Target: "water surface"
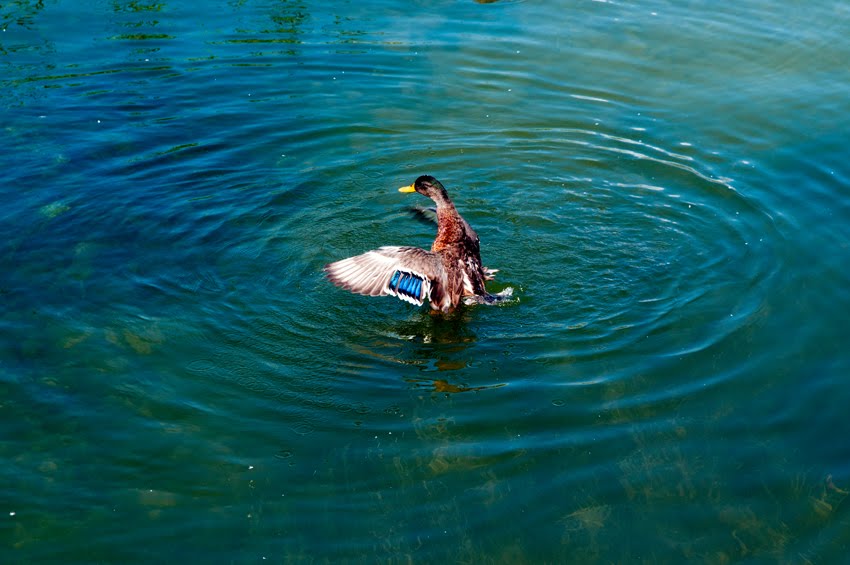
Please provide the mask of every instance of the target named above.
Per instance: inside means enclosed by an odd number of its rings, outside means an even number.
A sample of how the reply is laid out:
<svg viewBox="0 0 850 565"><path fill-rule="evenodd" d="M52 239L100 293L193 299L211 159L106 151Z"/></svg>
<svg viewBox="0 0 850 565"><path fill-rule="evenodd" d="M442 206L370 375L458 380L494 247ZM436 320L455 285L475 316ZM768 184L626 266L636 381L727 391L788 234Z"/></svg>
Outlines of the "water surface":
<svg viewBox="0 0 850 565"><path fill-rule="evenodd" d="M5 142L0 189L0 559L4 562L142 562L187 558L211 562L730 562L826 563L843 561L850 545L847 315L850 310L850 169L846 157L850 8L841 2L638 3L616 2L243 2L186 4L57 0L0 7L0 122ZM409 213L425 199L395 191L425 172L440 178L481 238L484 263L500 271L491 291L514 287L516 300L499 307L468 307L450 316L435 316L400 301L350 295L323 280L322 265L382 245L430 245L435 229Z"/></svg>

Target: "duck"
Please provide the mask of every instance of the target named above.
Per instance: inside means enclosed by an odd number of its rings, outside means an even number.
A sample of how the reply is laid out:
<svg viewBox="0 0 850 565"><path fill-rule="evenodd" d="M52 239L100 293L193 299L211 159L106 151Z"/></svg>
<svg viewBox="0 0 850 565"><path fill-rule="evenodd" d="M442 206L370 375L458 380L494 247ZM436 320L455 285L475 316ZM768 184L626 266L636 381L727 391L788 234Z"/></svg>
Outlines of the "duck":
<svg viewBox="0 0 850 565"><path fill-rule="evenodd" d="M398 189L402 193L418 193L431 199L436 205L437 234L430 250L408 246L385 246L351 257L327 264L324 268L328 280L337 286L357 294L372 296L392 296L416 306L422 306L427 299L432 312L451 312L461 304L497 304L512 295L511 287L497 294L490 294L485 287L485 282L493 279L497 270L483 267L480 255L480 241L478 235L460 214L442 183L431 175L421 175L412 184Z"/></svg>

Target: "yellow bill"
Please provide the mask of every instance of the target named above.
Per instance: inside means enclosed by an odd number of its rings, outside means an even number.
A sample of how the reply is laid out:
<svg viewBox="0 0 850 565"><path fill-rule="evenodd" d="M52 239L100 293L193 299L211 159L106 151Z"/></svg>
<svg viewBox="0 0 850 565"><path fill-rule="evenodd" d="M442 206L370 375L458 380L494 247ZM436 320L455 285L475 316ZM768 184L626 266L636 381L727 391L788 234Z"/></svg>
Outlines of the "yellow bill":
<svg viewBox="0 0 850 565"><path fill-rule="evenodd" d="M398 189L399 193L400 192L408 193L415 192L415 189L414 184L410 184L412 185L405 186Z"/></svg>

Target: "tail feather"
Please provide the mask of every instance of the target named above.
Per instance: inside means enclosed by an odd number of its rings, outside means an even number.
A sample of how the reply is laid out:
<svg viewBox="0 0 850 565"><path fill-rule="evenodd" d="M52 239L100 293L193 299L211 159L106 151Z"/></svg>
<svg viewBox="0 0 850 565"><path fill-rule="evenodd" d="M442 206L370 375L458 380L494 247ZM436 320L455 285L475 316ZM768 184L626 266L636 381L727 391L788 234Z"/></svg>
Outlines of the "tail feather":
<svg viewBox="0 0 850 565"><path fill-rule="evenodd" d="M513 287L507 287L500 292L493 294L489 294L469 296L464 298L464 302L467 304L478 304L493 305L508 301L513 295Z"/></svg>

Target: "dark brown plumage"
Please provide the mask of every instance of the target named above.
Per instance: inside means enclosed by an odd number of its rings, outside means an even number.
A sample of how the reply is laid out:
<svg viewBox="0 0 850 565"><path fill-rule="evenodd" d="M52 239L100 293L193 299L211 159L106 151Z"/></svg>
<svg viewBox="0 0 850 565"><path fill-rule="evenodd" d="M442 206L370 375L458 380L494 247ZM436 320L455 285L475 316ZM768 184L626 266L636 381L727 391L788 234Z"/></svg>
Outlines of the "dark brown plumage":
<svg viewBox="0 0 850 565"><path fill-rule="evenodd" d="M436 203L437 235L430 251L412 247L384 247L326 265L325 270L330 281L339 286L355 293L373 296L391 295L416 305L422 305L427 297L432 309L445 312L453 309L461 302L493 303L512 294L510 288L497 295L490 295L485 288L485 281L493 278L495 271L481 265L479 237L458 212L441 183L431 176L426 175L418 177L412 185L400 188L401 192L417 192L432 199Z"/></svg>

